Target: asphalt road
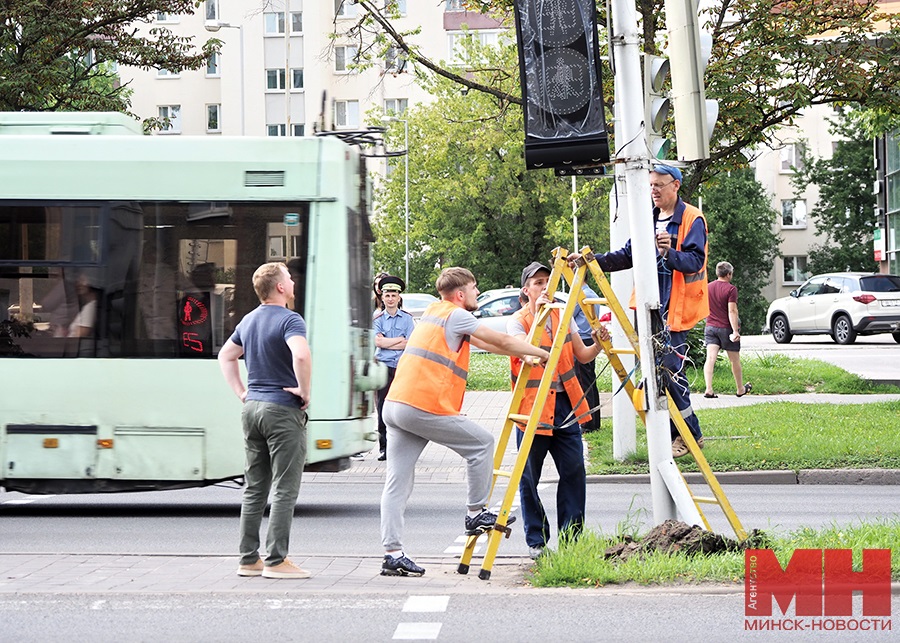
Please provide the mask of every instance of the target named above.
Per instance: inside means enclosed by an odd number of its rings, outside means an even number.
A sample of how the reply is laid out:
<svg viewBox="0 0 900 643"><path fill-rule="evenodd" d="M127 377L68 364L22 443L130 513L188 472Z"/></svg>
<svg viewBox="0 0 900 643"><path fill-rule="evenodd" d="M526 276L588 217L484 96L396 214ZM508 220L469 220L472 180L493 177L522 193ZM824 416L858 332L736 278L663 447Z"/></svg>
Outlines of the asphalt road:
<svg viewBox="0 0 900 643"><path fill-rule="evenodd" d="M21 493L0 493L0 553L119 553L231 555L235 552L241 492L235 489L209 488L179 491L40 497L23 505ZM817 528L835 523L840 525L887 516L900 517L900 496L894 486L776 485L726 485L725 491L745 528L784 532L806 526ZM292 534L292 551L298 555L329 556L380 556L379 502L381 489L380 483L312 483L302 486ZM406 515L406 548L412 557L452 555L462 534L464 487L461 483L424 483L416 486ZM642 524L644 532L653 524L649 486L637 484L589 484L587 499L588 526L606 533L615 532L619 523ZM513 536L501 543L500 555L528 555L520 525L513 525ZM733 533L717 506L704 509L715 531L727 536ZM548 514L555 515L555 489L551 486L541 492ZM708 493L699 486L694 493Z"/></svg>

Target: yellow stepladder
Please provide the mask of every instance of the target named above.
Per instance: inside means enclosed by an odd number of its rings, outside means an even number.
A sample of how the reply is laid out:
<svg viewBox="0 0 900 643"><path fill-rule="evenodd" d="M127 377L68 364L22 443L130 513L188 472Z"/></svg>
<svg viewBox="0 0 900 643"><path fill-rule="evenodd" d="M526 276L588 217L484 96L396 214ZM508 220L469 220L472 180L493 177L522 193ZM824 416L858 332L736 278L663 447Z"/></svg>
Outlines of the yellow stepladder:
<svg viewBox="0 0 900 643"><path fill-rule="evenodd" d="M645 421L644 404L641 398L643 391L634 386L618 355L624 353L639 354L638 336L627 314L616 297L609 282L597 263L589 247L584 247L573 269L568 266L566 248L556 248L553 252L553 266L547 289L554 294L563 277L570 287L570 296L565 304L552 303L541 308L529 333L528 342L537 347L551 309L559 309L563 311L556 331L531 413L525 416L517 413L530 375L531 364L525 361L517 379L494 454L491 496L499 478L507 478L507 485L495 525L487 531L488 541L479 576L483 580L489 580L501 538L510 536L511 530L507 525L517 489L530 451L543 408L543 401L547 397L576 306L580 306L594 329L600 324L594 313L594 305L601 304L610 308L631 344L632 349L615 349L610 342L598 338L610 364L617 374L641 419ZM747 534L670 395L667 393L669 413L713 494L713 498L695 496L687 487L707 530L711 527L701 509L700 504L719 504L739 540L746 540ZM511 472L501 469L508 443L517 423L524 424L525 428L516 459ZM458 573L467 575L477 541L482 534L468 535L458 567ZM587 297L582 289L588 269L603 296L598 298Z"/></svg>
<svg viewBox="0 0 900 643"><path fill-rule="evenodd" d="M705 482L713 493L713 497L696 496L684 482L707 530L711 530L709 523L701 508L701 504L718 504L739 540L743 541L747 538L747 534L721 486L718 482L707 461L670 394L666 392L669 415L696 462ZM626 352L639 354L638 336L630 320L615 295L609 282L597 263L590 248L584 247L577 265L582 263L588 267L604 298L596 299L580 297L581 305L605 304L611 309L633 348ZM612 348L610 342L601 342L610 363L621 380L626 382L626 388L642 421L644 420L643 403L636 399L634 387L628 380L626 372L617 354L623 352Z"/></svg>

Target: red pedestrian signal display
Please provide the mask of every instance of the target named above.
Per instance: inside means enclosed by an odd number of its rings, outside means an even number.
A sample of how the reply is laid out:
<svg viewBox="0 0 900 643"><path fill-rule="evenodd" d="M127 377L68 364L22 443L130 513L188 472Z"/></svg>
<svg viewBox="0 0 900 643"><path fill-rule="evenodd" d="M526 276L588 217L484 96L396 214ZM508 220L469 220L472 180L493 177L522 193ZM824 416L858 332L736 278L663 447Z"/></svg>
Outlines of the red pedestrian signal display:
<svg viewBox="0 0 900 643"><path fill-rule="evenodd" d="M212 355L212 328L210 314L210 298L209 293L187 294L178 300L178 327L180 335L179 352L180 356L197 356L208 357Z"/></svg>

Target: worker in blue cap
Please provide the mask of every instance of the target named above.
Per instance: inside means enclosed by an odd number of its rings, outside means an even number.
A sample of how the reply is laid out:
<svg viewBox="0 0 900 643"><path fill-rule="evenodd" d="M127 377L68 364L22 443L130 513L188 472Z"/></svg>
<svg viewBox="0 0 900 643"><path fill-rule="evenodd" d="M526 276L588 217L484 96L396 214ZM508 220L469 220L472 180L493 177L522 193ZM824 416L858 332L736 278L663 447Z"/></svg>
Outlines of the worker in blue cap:
<svg viewBox="0 0 900 643"><path fill-rule="evenodd" d="M691 406L689 384L684 374L684 361L687 351L687 332L709 313L707 278L708 239L706 221L699 209L683 201L678 194L683 178L682 172L678 168L660 163L650 170L650 183L657 252L657 266L660 302L660 317L666 328L659 338L663 346L660 356L663 379L686 423L701 448L705 446L698 420ZM630 239L622 249L594 256L600 266L606 273L633 268L632 246ZM673 422L671 428L673 457L680 457L689 453ZM636 304L632 295L632 308Z"/></svg>

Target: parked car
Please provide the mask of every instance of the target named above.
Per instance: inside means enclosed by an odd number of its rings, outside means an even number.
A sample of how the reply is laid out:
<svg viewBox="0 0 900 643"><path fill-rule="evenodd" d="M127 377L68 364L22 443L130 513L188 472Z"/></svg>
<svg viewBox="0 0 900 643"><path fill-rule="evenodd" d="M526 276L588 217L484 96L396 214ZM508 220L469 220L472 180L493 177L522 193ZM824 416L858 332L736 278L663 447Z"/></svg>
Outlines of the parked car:
<svg viewBox="0 0 900 643"><path fill-rule="evenodd" d="M481 324L489 327L500 332L506 332L508 322L512 315L522 307L519 298L520 288L508 288L485 291L478 296L479 307L473 314L480 319ZM605 323L610 320L609 310L604 306L599 306L600 320ZM555 295L556 299L564 302L568 300L568 292L557 291Z"/></svg>
<svg viewBox="0 0 900 643"><path fill-rule="evenodd" d="M853 343L858 335L869 335L881 333L891 333L895 341L900 342L900 277L895 275L854 272L842 272L813 276L788 296L773 301L767 310L767 325L777 343L789 343L794 335L809 334L830 334L836 343L844 345Z"/></svg>
<svg viewBox="0 0 900 643"><path fill-rule="evenodd" d="M403 304L402 309L411 314L414 319L418 320L426 308L432 303L437 301L437 297L428 293L402 293L401 297Z"/></svg>

